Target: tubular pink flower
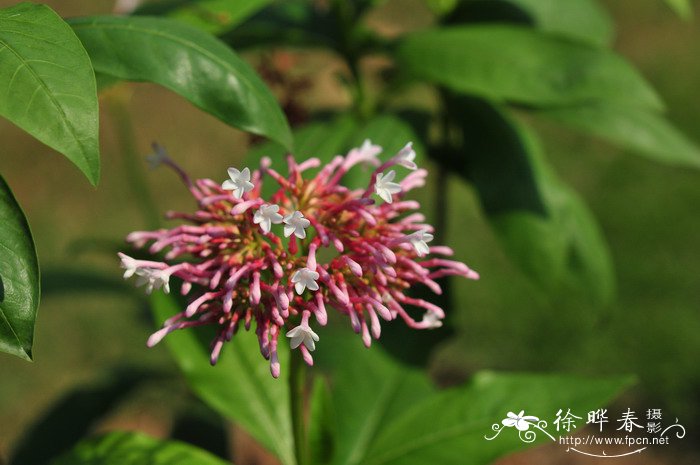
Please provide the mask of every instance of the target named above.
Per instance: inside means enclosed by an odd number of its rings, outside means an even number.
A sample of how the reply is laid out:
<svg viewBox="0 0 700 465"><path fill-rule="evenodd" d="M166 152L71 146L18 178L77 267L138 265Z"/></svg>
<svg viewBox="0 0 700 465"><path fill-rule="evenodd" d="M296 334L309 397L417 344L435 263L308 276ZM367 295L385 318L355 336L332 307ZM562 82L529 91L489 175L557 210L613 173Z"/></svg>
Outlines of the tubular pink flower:
<svg viewBox="0 0 700 465"><path fill-rule="evenodd" d="M173 228L130 233L126 239L135 247L145 249L152 254L161 254L162 259L138 260L119 253L125 278L136 277L150 289L169 288L171 277L181 283L180 294L188 296L188 304L149 338L148 345L152 347L174 330L203 325L213 325L218 329L211 346L211 363L216 364L224 345L239 330L254 327L263 357L269 360L272 377L280 375L278 348L280 335L312 365L311 351L324 345L312 327L326 325L331 309L347 316L354 331L360 335L366 347L381 336L381 323L399 318L414 329L439 328L445 311L432 303L405 295L410 288L421 284L440 294L441 288L434 280L447 275L478 279L478 274L462 263L441 257L454 255L449 247L429 245L434 230L417 210L419 202L404 199L407 192L423 185L427 172L419 168L393 183L397 173L386 169L397 164L414 170L414 155L410 144L382 165L377 158L381 148L366 140L362 147L351 150L346 157L338 156L324 167L315 157L299 163L288 155L288 177L272 169L270 159L264 158L256 171L229 169L229 179L223 185L209 179L192 180L167 156L162 163L176 170L194 197L198 208L192 213L168 212L167 217L186 222ZM340 184L344 174L359 162L376 166L365 189L352 190ZM277 190L268 200L261 197L263 182L277 183ZM319 167L315 176L303 178L304 171ZM370 197L378 192L385 202Z"/></svg>

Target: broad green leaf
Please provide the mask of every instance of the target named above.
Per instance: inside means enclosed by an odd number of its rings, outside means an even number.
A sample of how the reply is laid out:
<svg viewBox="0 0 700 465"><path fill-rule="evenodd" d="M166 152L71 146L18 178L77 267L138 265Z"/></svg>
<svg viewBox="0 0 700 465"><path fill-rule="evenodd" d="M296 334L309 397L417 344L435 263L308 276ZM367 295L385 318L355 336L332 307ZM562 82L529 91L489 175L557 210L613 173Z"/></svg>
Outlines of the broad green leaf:
<svg viewBox="0 0 700 465"><path fill-rule="evenodd" d="M507 0L522 8L533 17L537 27L545 31L563 35L594 44L600 46L605 46L610 44L613 38L613 23L606 10L595 0L568 0L564 3L560 0Z"/></svg>
<svg viewBox="0 0 700 465"><path fill-rule="evenodd" d="M107 379L87 385L79 386L66 394L42 413L41 418L27 429L13 451L10 463L18 465L25 464L41 465L49 463L54 458L72 448L106 416L111 412L137 388L161 375L151 370L147 371L125 367L119 369Z"/></svg>
<svg viewBox="0 0 700 465"><path fill-rule="evenodd" d="M86 440L77 445L74 450L52 462L52 465L193 465L230 465L230 462L218 458L201 449L176 441L161 440L153 438L141 433L131 432L114 432L95 439Z"/></svg>
<svg viewBox="0 0 700 465"><path fill-rule="evenodd" d="M661 109L663 105L656 93L628 63L612 52L584 44L572 42L547 33L520 26L488 25L473 25L427 30L414 33L401 40L395 53L401 70L418 79L442 85L456 92L476 95L498 101L509 101L541 107L559 106L598 100L629 104L642 108Z"/></svg>
<svg viewBox="0 0 700 465"><path fill-rule="evenodd" d="M71 29L56 13L46 6L27 3L0 10L0 114L45 144L63 154L81 170L94 186L98 183L100 171L98 135L98 106L95 79L90 60L82 45Z"/></svg>
<svg viewBox="0 0 700 465"><path fill-rule="evenodd" d="M286 119L274 97L252 68L242 60L226 45L209 34L173 20L145 17L98 17L72 19L71 25L86 47L96 72L131 81L147 81L159 84L181 95L203 110L215 116L226 123L243 130L268 137L278 142L288 149L292 147L292 137Z"/></svg>
<svg viewBox="0 0 700 465"><path fill-rule="evenodd" d="M381 433L410 407L433 394L434 389L427 377L420 371L401 366L384 354L380 347L374 346L367 350L363 345L360 338L354 335L345 335L339 332L332 335L333 344L326 347L315 356L321 365L331 373L332 389L332 401L335 421L334 428L336 441L334 445L332 464L336 465L365 464L364 458L367 451Z"/></svg>
<svg viewBox="0 0 700 465"><path fill-rule="evenodd" d="M480 373L467 386L450 389L426 398L422 402L405 405L404 414L376 433L360 463L364 465L423 465L429 463L457 463L467 465L487 465L502 455L528 447L519 438L514 428L504 428L498 437L490 441L485 438L494 436L492 425L500 425L507 413L525 410L526 415L533 415L548 422L547 431L554 437L559 435L551 425L559 409L569 410L585 420L588 411L603 407L633 382L629 377L595 379L573 376L553 375ZM552 441L544 433L538 433L535 442Z"/></svg>
<svg viewBox="0 0 700 465"><path fill-rule="evenodd" d="M643 109L611 105L601 103L547 110L538 113L543 116L606 139L644 155L653 160L670 165L700 168L700 149L670 124L661 116Z"/></svg>
<svg viewBox="0 0 700 465"><path fill-rule="evenodd" d="M222 414L237 423L280 459L283 465L295 465L288 382L289 355L286 343L279 344L279 356L283 372L279 379L272 378L267 361L260 355L258 342L254 333L241 330L225 345L217 365L209 366L209 342L203 333L190 329L168 335L165 341L193 390L203 401ZM152 308L157 322L161 322L180 311L181 305L174 297L158 293L151 297Z"/></svg>
<svg viewBox="0 0 700 465"><path fill-rule="evenodd" d="M479 99L460 98L452 100L450 112L458 119L464 142L464 152L440 159L475 184L485 212L510 257L536 282L550 293L561 295L575 291L598 305L609 303L614 295L614 275L611 258L604 239L595 219L575 192L559 180L547 162L534 135L499 108Z"/></svg>
<svg viewBox="0 0 700 465"><path fill-rule="evenodd" d="M0 175L0 248L0 351L12 354L31 361L35 321L40 297L39 268L34 244L28 222L5 180Z"/></svg>
<svg viewBox="0 0 700 465"><path fill-rule="evenodd" d="M689 0L664 0L674 12L679 16L684 19L688 20L692 18L693 14L692 6Z"/></svg>
<svg viewBox="0 0 700 465"><path fill-rule="evenodd" d="M156 16L166 16L181 21L211 34L217 35L230 29L272 1L272 0L193 0L188 1L178 0L160 0L155 2L147 3L136 10L133 15Z"/></svg>

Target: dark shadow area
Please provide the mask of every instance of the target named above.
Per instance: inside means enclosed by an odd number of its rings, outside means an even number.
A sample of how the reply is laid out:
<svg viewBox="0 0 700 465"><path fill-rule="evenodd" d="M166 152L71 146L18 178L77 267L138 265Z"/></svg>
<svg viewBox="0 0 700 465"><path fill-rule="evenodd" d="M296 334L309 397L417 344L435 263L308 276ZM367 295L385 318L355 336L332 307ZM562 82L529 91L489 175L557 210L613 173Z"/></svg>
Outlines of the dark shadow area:
<svg viewBox="0 0 700 465"><path fill-rule="evenodd" d="M0 277L0 303L3 303L5 298L5 290L4 283L1 275Z"/></svg>

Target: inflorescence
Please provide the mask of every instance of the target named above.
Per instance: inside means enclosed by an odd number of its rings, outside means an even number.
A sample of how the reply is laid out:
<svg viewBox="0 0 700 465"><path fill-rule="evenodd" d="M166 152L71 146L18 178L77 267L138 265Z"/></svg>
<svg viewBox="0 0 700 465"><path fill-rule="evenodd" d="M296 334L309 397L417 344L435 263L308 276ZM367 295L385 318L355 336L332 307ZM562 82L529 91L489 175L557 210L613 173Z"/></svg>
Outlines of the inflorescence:
<svg viewBox="0 0 700 465"><path fill-rule="evenodd" d="M452 274L478 280L478 274L461 262L427 255L450 256L453 250L444 246L430 246L433 229L418 210L419 202L403 199L406 192L424 185L427 171L417 167L411 142L383 164L377 158L383 149L367 140L344 156L337 156L324 167L316 157L299 163L289 154L287 178L272 169L269 157L262 160L258 170L230 168L223 184L207 179L192 180L159 147L150 161L170 166L180 175L199 205L195 213L168 212L167 217L188 222L175 228L131 233L126 240L138 249L148 245L149 254L165 253L162 260L139 260L120 253L125 278L137 275L137 285L145 285L147 294L158 288L170 292L170 277L181 279L180 293L191 296L186 308L164 322L163 327L147 340L150 348L174 330L203 325L216 325L217 331L211 347L211 363L215 365L225 341L229 341L242 325L248 331L254 321L262 355L270 361L272 376L279 377L280 369L277 351L279 337L285 328L292 349L299 349L306 363L313 364L312 352L320 338L312 328L312 317L319 326L326 326L328 307L348 316L354 332L360 333L367 348L381 334L380 320L402 319L410 328L427 329L441 327L444 311L430 302L405 295L414 284L423 284L439 295L442 291L435 279ZM349 170L359 163L375 166L366 189L349 189L340 183ZM276 181L277 191L266 201L262 196L263 181ZM398 183L394 167L402 167L412 171ZM320 167L314 177L305 180L302 173ZM418 322L412 315L417 309L422 317Z"/></svg>

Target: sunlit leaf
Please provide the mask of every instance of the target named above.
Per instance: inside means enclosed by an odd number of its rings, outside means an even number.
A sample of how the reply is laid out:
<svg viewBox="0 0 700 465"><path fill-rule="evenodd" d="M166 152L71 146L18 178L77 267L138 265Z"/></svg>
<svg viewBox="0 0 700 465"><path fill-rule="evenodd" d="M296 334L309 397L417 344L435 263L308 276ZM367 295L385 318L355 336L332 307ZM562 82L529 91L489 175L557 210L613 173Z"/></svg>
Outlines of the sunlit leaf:
<svg viewBox="0 0 700 465"><path fill-rule="evenodd" d="M278 142L288 149L292 148L292 137L286 119L273 95L251 67L237 56L230 48L209 34L173 20L145 17L105 17L82 18L71 20L70 24L87 49L96 72L131 81L146 81L159 84L181 95L200 108L227 123L242 130L265 136Z"/></svg>
<svg viewBox="0 0 700 465"><path fill-rule="evenodd" d="M98 135L98 107L95 79L87 53L73 31L56 13L46 6L27 3L20 4L0 10L0 92L3 96L0 100L0 114L48 146L62 153L76 165L95 186L98 182L100 172Z"/></svg>
<svg viewBox="0 0 700 465"><path fill-rule="evenodd" d="M113 432L96 439L85 440L76 446L72 451L52 462L52 465L193 465L231 465L231 462L225 461L205 451L181 442L155 439L141 433L131 432Z"/></svg>
<svg viewBox="0 0 700 465"><path fill-rule="evenodd" d="M571 41L523 26L489 25L472 25L420 31L409 35L399 43L396 54L400 69L418 79L441 85L457 92L476 95L498 101L510 101L542 107L557 106L599 100L628 104L642 108L661 109L663 105L656 93L626 61L610 51Z"/></svg>

